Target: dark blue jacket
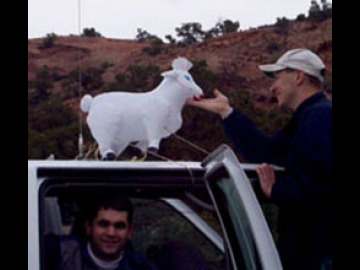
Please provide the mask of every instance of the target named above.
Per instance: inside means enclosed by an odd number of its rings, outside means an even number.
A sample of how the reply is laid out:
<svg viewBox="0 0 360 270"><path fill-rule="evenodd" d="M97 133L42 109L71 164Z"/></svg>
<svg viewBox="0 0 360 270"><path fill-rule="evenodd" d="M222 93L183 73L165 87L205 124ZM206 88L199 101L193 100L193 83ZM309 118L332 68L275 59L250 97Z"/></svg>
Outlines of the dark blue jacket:
<svg viewBox="0 0 360 270"><path fill-rule="evenodd" d="M87 251L86 243L78 238L71 236L61 236L61 237L51 234L46 236L45 241L45 269L48 270L101 270L93 261ZM156 267L149 261L132 250L130 246L124 251L123 257L116 270L156 270Z"/></svg>
<svg viewBox="0 0 360 270"><path fill-rule="evenodd" d="M273 136L267 136L257 128L253 121L238 111L233 111L223 122L227 136L233 142L234 146L249 162L260 163L265 162L285 167L286 171L285 176L276 180L271 193L271 198L279 207L279 250L282 257L285 269L319 269L311 268L319 258L331 254L332 206L332 102L321 93L317 93L303 102L294 113L292 118L284 129ZM292 265L295 261L303 261L303 267L300 262L296 266Z"/></svg>

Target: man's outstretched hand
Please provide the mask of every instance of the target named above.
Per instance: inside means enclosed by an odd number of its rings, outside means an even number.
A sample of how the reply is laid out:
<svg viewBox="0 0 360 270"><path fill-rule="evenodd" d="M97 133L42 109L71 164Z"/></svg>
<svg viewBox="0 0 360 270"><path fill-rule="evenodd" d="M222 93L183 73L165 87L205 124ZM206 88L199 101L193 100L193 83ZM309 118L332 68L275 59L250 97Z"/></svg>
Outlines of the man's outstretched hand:
<svg viewBox="0 0 360 270"><path fill-rule="evenodd" d="M205 98L200 100L188 99L186 103L188 105L190 105L196 107L215 113L219 114L220 116L224 118L232 108L229 103L229 99L218 90L214 90L214 98Z"/></svg>

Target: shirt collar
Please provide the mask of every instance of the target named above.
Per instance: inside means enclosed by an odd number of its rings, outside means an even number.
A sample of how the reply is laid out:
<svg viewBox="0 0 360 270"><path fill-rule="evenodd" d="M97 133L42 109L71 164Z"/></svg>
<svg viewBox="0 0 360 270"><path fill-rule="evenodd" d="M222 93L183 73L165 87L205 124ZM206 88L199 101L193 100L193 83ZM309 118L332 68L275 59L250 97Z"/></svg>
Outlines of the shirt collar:
<svg viewBox="0 0 360 270"><path fill-rule="evenodd" d="M100 259L93 253L90 243L88 241L87 247L87 251L90 257L94 263L98 266L103 269L113 270L117 268L119 264L123 257L123 254L121 254L119 258L113 261L107 262L109 261L104 261Z"/></svg>

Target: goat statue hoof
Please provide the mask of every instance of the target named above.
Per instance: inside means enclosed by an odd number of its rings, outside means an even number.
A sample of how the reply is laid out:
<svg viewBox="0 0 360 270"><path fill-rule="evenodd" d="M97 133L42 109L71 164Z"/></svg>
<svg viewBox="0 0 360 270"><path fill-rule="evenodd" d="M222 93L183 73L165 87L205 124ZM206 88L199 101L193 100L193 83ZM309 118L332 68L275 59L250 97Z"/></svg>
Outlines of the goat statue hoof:
<svg viewBox="0 0 360 270"><path fill-rule="evenodd" d="M107 161L113 161L117 158L116 157L115 153L112 152L108 152L102 159L102 160Z"/></svg>
<svg viewBox="0 0 360 270"><path fill-rule="evenodd" d="M155 147L149 147L148 150L149 153L152 153L157 154L159 149Z"/></svg>

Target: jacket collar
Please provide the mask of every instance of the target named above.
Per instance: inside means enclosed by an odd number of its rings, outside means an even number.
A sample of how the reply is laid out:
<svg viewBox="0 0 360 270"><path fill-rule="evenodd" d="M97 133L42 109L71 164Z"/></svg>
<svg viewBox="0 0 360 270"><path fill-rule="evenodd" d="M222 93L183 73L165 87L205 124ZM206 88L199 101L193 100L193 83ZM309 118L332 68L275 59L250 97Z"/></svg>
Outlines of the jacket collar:
<svg viewBox="0 0 360 270"><path fill-rule="evenodd" d="M300 118L302 113L309 107L326 97L322 92L320 92L311 96L302 102L295 111L289 122L287 124L282 130L285 135L288 136L292 137L294 134L297 128L299 118Z"/></svg>
<svg viewBox="0 0 360 270"><path fill-rule="evenodd" d="M295 111L293 115L294 118L298 119L299 117L305 109L311 106L321 100L327 97L321 92L317 92L319 93L316 93L311 96L303 101L298 107Z"/></svg>

